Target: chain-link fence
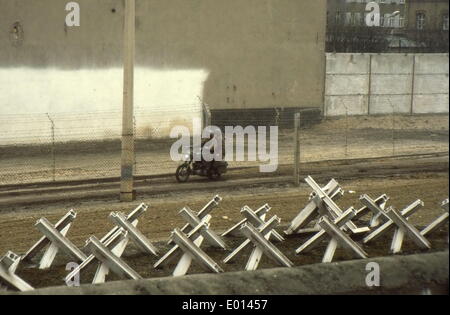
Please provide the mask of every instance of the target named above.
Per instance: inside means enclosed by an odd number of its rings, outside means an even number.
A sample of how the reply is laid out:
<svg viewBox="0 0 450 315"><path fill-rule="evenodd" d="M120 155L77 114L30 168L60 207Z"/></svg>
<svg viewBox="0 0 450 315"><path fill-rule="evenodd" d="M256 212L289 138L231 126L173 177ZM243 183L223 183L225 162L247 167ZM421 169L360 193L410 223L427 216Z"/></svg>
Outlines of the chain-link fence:
<svg viewBox="0 0 450 315"><path fill-rule="evenodd" d="M121 136L122 112L102 112L69 113L20 115L5 115L0 118L0 185L19 184L26 183L114 178L120 176L121 164ZM201 105L195 104L179 104L172 110L162 108L154 111L150 114L137 106L134 118L135 148L136 152L135 169L135 175L149 175L173 172L177 164L170 159L169 150L174 140L168 137L173 126L192 124L192 117L199 117L201 110Z"/></svg>
<svg viewBox="0 0 450 315"><path fill-rule="evenodd" d="M300 164L311 162L359 159L383 157L409 156L434 153L448 153L449 143L448 115L444 114L428 115L414 115L393 113L385 115L363 116L353 116L347 115L336 117L325 118L316 112L308 110L281 109L267 110L257 115L253 110L238 114L241 118L233 117L229 119L213 119L213 123L220 126L233 124L247 126L278 126L278 161L280 166L275 173L279 175L294 175L296 161ZM262 161L247 161L245 162L230 162L230 167L257 166L269 163ZM299 130L295 129L295 113L300 113ZM253 118L245 117L250 114ZM297 143L298 150L296 155Z"/></svg>
<svg viewBox="0 0 450 315"><path fill-rule="evenodd" d="M383 157L448 152L448 115L430 115L420 116L393 114L391 115L369 116L347 116L329 119L323 121L312 128L301 130L300 145L301 161L305 162L312 161Z"/></svg>
<svg viewBox="0 0 450 315"><path fill-rule="evenodd" d="M249 161L246 153L246 161L229 161L230 168L255 167L269 163L267 154L277 149L278 168L274 175L279 174L288 167L290 173L294 168L296 140L295 121L294 117L297 112L301 112L301 121L299 135L299 163L318 161L422 154L448 152L449 138L448 115L403 115L397 114L374 116L344 116L325 119L318 110L303 110L292 108L275 107L267 110L211 110L211 123L224 130L226 126L252 127L257 131L266 130L265 135L259 132L256 137L245 138L245 149L255 147L257 160ZM121 112L97 112L95 113L78 113L51 115L13 115L0 118L0 124L8 124L13 126L1 135L0 156L0 185L93 179L116 178L120 176L121 135ZM170 149L175 140L169 137L170 131L175 125L185 125L192 128L192 118L201 119L201 107L189 103L182 108L186 114L182 118L174 119L174 113L162 110L149 115L137 110L135 117L135 147L136 151L135 176L147 176L161 174L174 174L179 163L171 160ZM278 137L270 138L270 126L278 126ZM260 148L257 137L264 137L268 140L266 148Z"/></svg>

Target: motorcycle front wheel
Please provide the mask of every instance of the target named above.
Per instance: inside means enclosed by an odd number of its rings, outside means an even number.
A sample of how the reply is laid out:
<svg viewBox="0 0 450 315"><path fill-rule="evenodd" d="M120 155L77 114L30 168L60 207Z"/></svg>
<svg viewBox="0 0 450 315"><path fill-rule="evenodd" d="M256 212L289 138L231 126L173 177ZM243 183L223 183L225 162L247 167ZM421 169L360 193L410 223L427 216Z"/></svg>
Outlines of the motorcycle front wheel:
<svg viewBox="0 0 450 315"><path fill-rule="evenodd" d="M179 166L176 171L176 178L178 182L182 183L187 182L190 176L191 172L189 165L185 164L183 164Z"/></svg>

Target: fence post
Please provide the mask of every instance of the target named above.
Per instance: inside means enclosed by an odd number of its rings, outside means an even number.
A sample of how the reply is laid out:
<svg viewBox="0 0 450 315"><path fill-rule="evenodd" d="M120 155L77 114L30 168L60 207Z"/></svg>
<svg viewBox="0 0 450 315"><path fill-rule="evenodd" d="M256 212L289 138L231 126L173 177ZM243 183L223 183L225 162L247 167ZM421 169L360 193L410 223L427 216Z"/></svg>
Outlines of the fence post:
<svg viewBox="0 0 450 315"><path fill-rule="evenodd" d="M368 93L367 97L368 107L368 114L370 117L371 113L371 109L372 93L372 74L373 58L372 54L369 54L369 67L368 72L369 70L368 77Z"/></svg>
<svg viewBox="0 0 450 315"><path fill-rule="evenodd" d="M392 156L395 156L396 154L396 129L395 131L396 125L396 121L395 117L396 113L395 112L395 108L393 104L392 107L393 111L392 122Z"/></svg>
<svg viewBox="0 0 450 315"><path fill-rule="evenodd" d="M301 114L299 113L295 113L294 118L294 133L295 131L294 138L294 183L295 187L300 185L299 174L300 152L300 126Z"/></svg>
<svg viewBox="0 0 450 315"><path fill-rule="evenodd" d="M346 116L345 139L345 159L348 159L348 134L349 130L348 113L348 109L346 105L344 104L345 106Z"/></svg>
<svg viewBox="0 0 450 315"><path fill-rule="evenodd" d="M394 105L388 97L388 101L391 107L392 111L392 156L395 156L395 127L396 123L395 118L395 109Z"/></svg>
<svg viewBox="0 0 450 315"><path fill-rule="evenodd" d="M56 180L56 165L55 146L55 124L54 122L48 113L47 112L47 116L51 124L51 131L52 143L51 147L52 161L52 166L53 182L57 181Z"/></svg>
<svg viewBox="0 0 450 315"><path fill-rule="evenodd" d="M208 104L202 102L202 108L203 128L204 128L211 125L211 112Z"/></svg>
<svg viewBox="0 0 450 315"><path fill-rule="evenodd" d="M133 141L133 145L135 149L134 162L134 172L136 175L138 171L137 168L137 154L136 150L137 144L136 146L137 134L137 126L136 117L133 112L133 135L134 133Z"/></svg>
<svg viewBox="0 0 450 315"><path fill-rule="evenodd" d="M348 157L348 132L349 128L348 115L348 108L345 102L341 99L341 100L340 100L345 109L345 159L349 158Z"/></svg>
<svg viewBox="0 0 450 315"><path fill-rule="evenodd" d="M414 114L414 101L415 85L416 67L416 54L414 54L412 60L412 70L411 77L412 75L411 82L411 93L410 110L410 115Z"/></svg>

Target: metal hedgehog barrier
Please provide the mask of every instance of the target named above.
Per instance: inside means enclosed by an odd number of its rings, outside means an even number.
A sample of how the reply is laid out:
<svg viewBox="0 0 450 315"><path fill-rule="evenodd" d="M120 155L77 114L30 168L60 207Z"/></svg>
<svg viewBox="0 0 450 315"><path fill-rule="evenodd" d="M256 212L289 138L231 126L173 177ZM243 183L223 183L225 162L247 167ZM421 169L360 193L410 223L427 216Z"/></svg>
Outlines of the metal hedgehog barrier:
<svg viewBox="0 0 450 315"><path fill-rule="evenodd" d="M305 233L312 233L311 237L294 251L298 255L306 253L328 238L328 243L322 260L323 264L331 262L338 246L346 249L355 257L361 259L369 258L360 243L366 245L386 233L393 232L393 238L390 249L393 254L400 253L404 238L408 236L420 249L430 249L432 244L425 238L448 222L448 199L441 204L445 212L423 229L419 230L407 220L425 205L419 199L400 211L392 206L387 207L388 195L382 195L375 199L363 194L359 200L364 206L356 210L353 206L344 211L335 203L345 192L334 178L327 185L320 187L311 176L304 179L312 190L309 201L293 220L284 233L290 235ZM38 253L45 251L37 267L41 269L48 269L52 264L57 254L61 250L81 264L64 278L68 285L89 265L97 262L98 266L93 280L94 284L104 283L110 270L121 279L143 281L142 277L121 258L130 240L146 255L159 256L160 251L137 227L139 219L149 208L145 204L141 204L129 214L111 213L109 218L116 226L100 240L93 236L88 239L83 252L78 248L65 236L76 217L76 213L72 209L54 226L43 217L35 225L44 236L22 257L10 252L0 259L0 285L16 291L31 291L35 290L26 281L18 276L16 272L20 263L31 263ZM223 263L227 264L246 248L253 248L245 267L245 271L256 271L264 255L279 266L290 268L295 265L275 245L286 240L276 229L281 220L275 215L267 219L271 207L267 204L254 211L246 205L240 210L243 219L220 235L209 227L213 210L218 207L222 198L217 195L197 213L185 206L178 214L187 222L185 226L173 230L168 242L173 247L152 266L159 269L178 255L180 258L172 274L174 276L182 276L186 275L192 263L198 263L206 272L223 273L222 267L208 255L207 250L211 247L228 250L225 237L238 234L244 238L243 242L223 259ZM364 226L358 227L355 222L365 216L371 217ZM356 241L353 237L363 235L362 241Z"/></svg>

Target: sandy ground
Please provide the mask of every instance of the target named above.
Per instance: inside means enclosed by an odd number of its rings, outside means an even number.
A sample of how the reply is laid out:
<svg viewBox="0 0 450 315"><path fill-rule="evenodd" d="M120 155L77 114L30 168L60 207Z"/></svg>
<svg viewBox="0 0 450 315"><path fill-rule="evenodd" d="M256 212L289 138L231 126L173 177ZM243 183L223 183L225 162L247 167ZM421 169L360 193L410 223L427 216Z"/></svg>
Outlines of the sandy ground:
<svg viewBox="0 0 450 315"><path fill-rule="evenodd" d="M301 130L300 153L301 162L354 158L361 158L402 155L435 152L448 152L449 142L448 115L429 115L409 116L399 115L377 116L345 117L328 119L310 128ZM75 148L71 154L55 152L55 169L51 153L29 156L25 155L10 157L2 155L0 146L0 185L35 182L58 180L69 180L120 176L120 152L112 150L86 153L81 148L78 152ZM169 147L138 150L136 154L135 175L142 175L174 173L178 163L171 160L169 154ZM293 130L281 130L279 137L279 164L292 164L294 155L293 142ZM231 162L229 167L261 165L259 161L247 161L245 162ZM67 144L67 146L76 146L76 144Z"/></svg>
<svg viewBox="0 0 450 315"><path fill-rule="evenodd" d="M150 239L155 242L167 240L172 230L183 225L183 221L177 212L185 205L197 211L214 196L214 192L196 191L181 194L176 192L159 196L143 196L137 202L126 204L108 201L70 202L58 203L53 205L25 207L17 208L12 211L0 213L0 254L10 250L22 254L39 239L40 234L33 226L38 218L47 217L51 222L55 222L73 207L79 215L68 234L69 239L82 249L87 238L94 235L100 238L114 225L107 218L111 211L129 212L141 202L147 203L150 207L139 223L140 230ZM410 218L411 222L418 226L425 226L444 212L440 207L440 202L449 196L448 173L422 173L412 175L346 180L339 181L347 193L338 203L344 209L350 206L361 207L358 199L361 194L366 193L374 198L386 192L391 198L389 204L401 209L417 199L425 201L425 207ZM310 191L306 185L296 188L286 184L273 185L243 189L236 188L218 192L223 200L213 212L212 228L218 231L225 230L242 218L239 211L245 204L255 209L268 202L272 208L270 215L277 215L282 219L282 223L287 224L307 202ZM65 264L71 260L63 255L57 259L57 263L51 270L39 271L33 268L22 268L19 273L33 285L39 287L64 284L60 281L66 275ZM144 277L169 276L174 267L173 263L161 270L154 270L151 265L158 259L139 254L130 246L125 255L125 260ZM294 236L277 245L296 265L301 265L320 262L326 243L308 255L295 256L293 251L306 240L305 236ZM206 247L205 251L227 271L242 270L249 253L245 253L233 264L225 265L220 261L228 254L222 250ZM364 246L370 256L383 256L389 253L390 234L384 238ZM448 228L446 227L430 236L434 251L448 248ZM414 243L407 239L404 246L404 253L412 253L419 252ZM237 238L227 238L226 240L231 249L237 247L243 239ZM339 250L336 255L336 260L346 260L352 258L346 251ZM92 277L95 269L90 269L82 275L83 282L88 283ZM261 268L274 267L273 263L267 259L262 259ZM164 241L157 244L163 253L169 249ZM204 272L197 266L193 266L189 273ZM109 280L114 280L116 276L111 276Z"/></svg>

